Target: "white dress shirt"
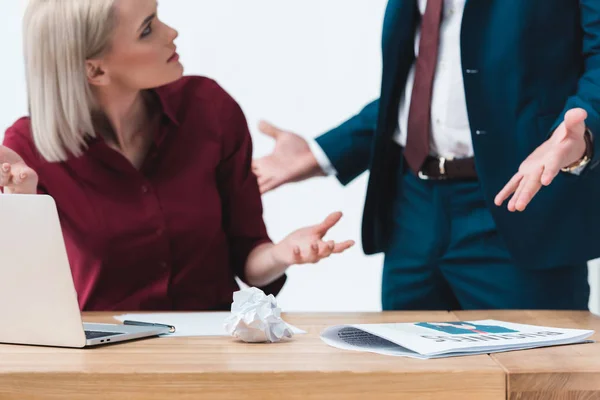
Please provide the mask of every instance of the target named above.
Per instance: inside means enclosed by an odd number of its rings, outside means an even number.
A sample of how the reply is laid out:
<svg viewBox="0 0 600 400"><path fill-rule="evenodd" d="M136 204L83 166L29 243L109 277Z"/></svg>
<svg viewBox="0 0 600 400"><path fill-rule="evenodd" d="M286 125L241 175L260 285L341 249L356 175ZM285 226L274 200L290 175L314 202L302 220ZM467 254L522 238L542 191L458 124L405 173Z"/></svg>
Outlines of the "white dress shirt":
<svg viewBox="0 0 600 400"><path fill-rule="evenodd" d="M463 158L473 156L473 148L466 104L461 62L460 34L464 9L466 0L444 0L443 14L440 29L440 39L437 64L433 85L431 108L431 145L430 154L447 158ZM408 75L404 93L400 102L398 126L393 139L402 146L406 145L408 117L415 73L415 64L413 63ZM328 174L336 174L335 170L325 153L313 139L309 145L321 168ZM415 38L415 56L418 56L420 40L420 27L418 27ZM421 16L425 11L428 0L417 0Z"/></svg>

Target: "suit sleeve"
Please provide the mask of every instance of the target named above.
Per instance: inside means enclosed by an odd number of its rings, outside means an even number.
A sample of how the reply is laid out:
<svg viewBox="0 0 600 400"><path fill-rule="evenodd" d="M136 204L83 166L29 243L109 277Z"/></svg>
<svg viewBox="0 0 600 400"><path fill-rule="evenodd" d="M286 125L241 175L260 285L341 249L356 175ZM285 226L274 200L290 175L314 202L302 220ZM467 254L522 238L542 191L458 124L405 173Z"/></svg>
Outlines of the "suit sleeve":
<svg viewBox="0 0 600 400"><path fill-rule="evenodd" d="M564 117L567 111L574 108L582 108L586 110L588 114L586 124L594 135L594 159L600 158L600 1L596 0L580 0L581 14L581 20L583 35L583 43L582 47L584 58L584 69L582 75L579 80L576 93L568 99L566 105L551 130L552 133L564 120Z"/></svg>
<svg viewBox="0 0 600 400"><path fill-rule="evenodd" d="M339 126L328 132L318 137L316 141L323 150L329 159L333 167L337 172L337 176L340 182L345 185L367 170L369 165L374 134L376 129L379 112L379 100L375 100L363 108L361 112Z"/></svg>

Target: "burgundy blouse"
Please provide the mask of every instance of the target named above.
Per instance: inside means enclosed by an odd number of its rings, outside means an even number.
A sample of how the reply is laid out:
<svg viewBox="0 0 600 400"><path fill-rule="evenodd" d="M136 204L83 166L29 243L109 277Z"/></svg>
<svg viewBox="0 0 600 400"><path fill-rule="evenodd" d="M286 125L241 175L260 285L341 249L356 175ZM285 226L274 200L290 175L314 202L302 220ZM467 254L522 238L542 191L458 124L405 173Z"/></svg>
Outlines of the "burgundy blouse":
<svg viewBox="0 0 600 400"><path fill-rule="evenodd" d="M238 104L214 81L200 77L184 77L176 82L154 90L162 109L160 128L141 168L137 170L123 155L112 149L101 139L91 139L83 156L58 163L49 163L43 160L34 147L28 118L19 119L5 134L4 144L17 152L39 174L39 192L51 195L56 202L81 310L114 310L126 311L145 310L229 310L234 290L239 289L234 276L244 280L244 266L250 251L258 245L270 241L262 218L262 203L255 176L251 172L252 144L246 120ZM283 277L262 290L276 294L286 281Z"/></svg>

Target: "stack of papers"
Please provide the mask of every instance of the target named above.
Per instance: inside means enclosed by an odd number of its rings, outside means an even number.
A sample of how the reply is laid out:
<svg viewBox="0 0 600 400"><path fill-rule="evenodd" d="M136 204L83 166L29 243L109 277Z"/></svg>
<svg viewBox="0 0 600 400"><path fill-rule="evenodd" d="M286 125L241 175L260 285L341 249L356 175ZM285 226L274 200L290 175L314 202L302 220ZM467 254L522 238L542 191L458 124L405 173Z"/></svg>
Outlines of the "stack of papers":
<svg viewBox="0 0 600 400"><path fill-rule="evenodd" d="M595 332L591 330L564 329L520 324L491 320L478 320L480 321L373 324L341 325L328 328L320 335L323 341L335 348L423 359L480 354L558 345L582 343Z"/></svg>
<svg viewBox="0 0 600 400"><path fill-rule="evenodd" d="M152 313L126 314L113 317L121 322L128 320L169 325L175 326L176 330L174 334L166 334L161 336L230 336L226 331L224 326L225 320L232 314L229 312L185 312L181 313ZM288 324L295 334L306 333L306 332Z"/></svg>

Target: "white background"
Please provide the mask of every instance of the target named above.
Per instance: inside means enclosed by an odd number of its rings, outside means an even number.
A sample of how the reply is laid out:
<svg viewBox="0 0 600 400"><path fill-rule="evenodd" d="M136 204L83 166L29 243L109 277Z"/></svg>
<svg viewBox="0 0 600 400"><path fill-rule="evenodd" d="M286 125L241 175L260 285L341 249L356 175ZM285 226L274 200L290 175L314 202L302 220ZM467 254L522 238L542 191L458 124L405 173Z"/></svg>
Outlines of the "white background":
<svg viewBox="0 0 600 400"><path fill-rule="evenodd" d="M272 149L272 141L258 133L256 126L261 117L306 136L315 136L339 124L378 96L381 69L380 52L380 35L386 0L298 0L292 1L270 0L167 0L160 3L159 15L164 21L179 30L180 35L176 42L187 74L205 75L215 79L240 103L246 114L254 139L256 157L266 154ZM357 241L357 246L346 253L313 265L292 267L289 272L289 280L279 297L279 304L287 311L362 311L380 310L381 255L367 257L362 253L360 241L360 223L367 179L364 175L345 189L332 178L322 178L282 188L264 197L265 219L272 238L277 241L298 227L318 222L331 211L342 210L346 216L331 232L331 238L342 240L351 239ZM0 31L2 60L0 78L0 132L27 111L21 47L21 23L24 1L1 0ZM591 305L597 312L600 308L600 301L596 287L600 285L600 275L596 266L591 275L594 291Z"/></svg>

